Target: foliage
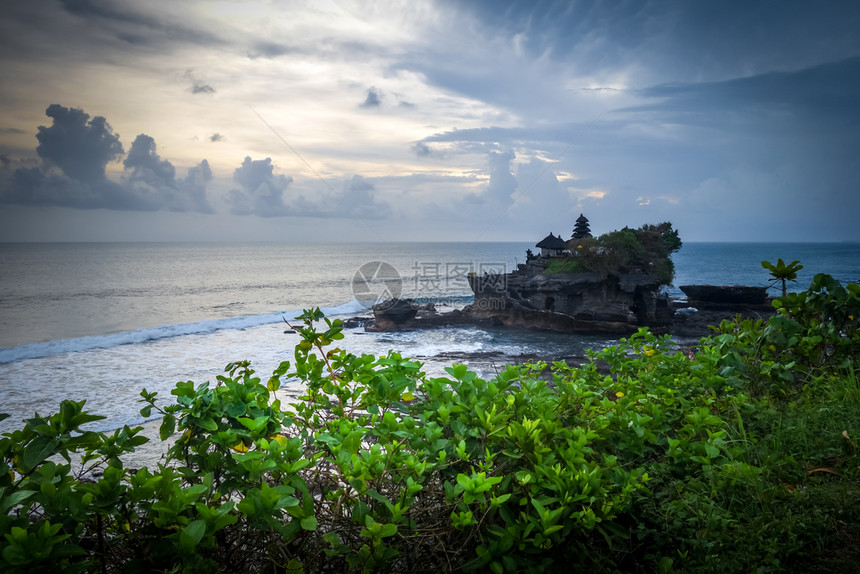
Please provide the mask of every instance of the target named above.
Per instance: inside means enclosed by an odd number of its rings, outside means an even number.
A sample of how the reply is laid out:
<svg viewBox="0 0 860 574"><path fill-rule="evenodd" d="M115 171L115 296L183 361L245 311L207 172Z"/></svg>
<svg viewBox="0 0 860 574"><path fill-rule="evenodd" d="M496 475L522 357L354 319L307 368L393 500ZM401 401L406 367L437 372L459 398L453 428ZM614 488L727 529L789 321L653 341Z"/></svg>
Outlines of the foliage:
<svg viewBox="0 0 860 574"><path fill-rule="evenodd" d="M766 261L762 261L761 266L770 272L772 285L780 283L783 297L787 296L787 281L791 281L796 282L798 271L804 267L796 260L787 264L779 257L776 265Z"/></svg>
<svg viewBox="0 0 860 574"><path fill-rule="evenodd" d="M564 257L566 258L554 258L550 260L544 272L548 274L567 273L577 273L585 270L580 261L576 258Z"/></svg>
<svg viewBox="0 0 860 574"><path fill-rule="evenodd" d="M860 538L860 420L860 382L856 375L860 285L841 286L828 276L817 276L808 291L779 299L779 314L769 321L726 321L695 349L681 349L644 329L614 346L594 353L581 369L559 363L512 366L486 381L463 365L449 366L446 377L426 377L420 364L391 351L385 357L357 356L332 346L342 338L340 322L324 318L318 309L304 312L293 362L284 362L263 382L247 362L231 363L213 386L182 381L172 392L176 402L162 407L155 393L142 391L143 415L162 414L161 438L175 440L158 468L128 468L123 461L146 439L127 426L110 435L80 430L98 417L86 413L83 402L64 401L58 414L28 419L23 428L0 438L0 571L9 572L71 571L76 572L188 572L555 571L559 570L614 571L852 571ZM306 394L287 406L275 394L288 379L299 379Z"/></svg>
<svg viewBox="0 0 860 574"><path fill-rule="evenodd" d="M671 259L671 254L678 251L682 245L678 232L668 221L656 225L646 224L638 229L625 228L607 233L595 238L587 238L572 240L569 244L569 248L584 269L597 272L604 276L635 272L650 273L656 276L660 284L670 284L674 276L674 265Z"/></svg>

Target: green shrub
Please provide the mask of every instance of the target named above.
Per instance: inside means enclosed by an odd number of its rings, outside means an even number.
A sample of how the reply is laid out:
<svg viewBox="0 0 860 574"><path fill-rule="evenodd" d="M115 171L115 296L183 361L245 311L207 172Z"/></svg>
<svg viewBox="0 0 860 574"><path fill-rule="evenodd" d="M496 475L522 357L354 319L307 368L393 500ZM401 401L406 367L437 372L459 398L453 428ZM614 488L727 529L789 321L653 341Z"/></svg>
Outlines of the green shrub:
<svg viewBox="0 0 860 574"><path fill-rule="evenodd" d="M582 269L597 272L605 276L633 272L650 273L657 277L660 284L669 285L674 277L674 265L671 259L671 254L678 251L682 245L678 232L668 221L657 225L646 224L638 229L625 228L607 233L595 238L571 240L568 245Z"/></svg>
<svg viewBox="0 0 860 574"><path fill-rule="evenodd" d="M158 468L129 469L124 462L145 439L128 426L109 435L80 430L83 424L101 418L86 413L83 402L64 401L58 414L26 420L24 428L0 437L0 571L126 572L520 571L780 571L802 564L804 570L852 571L860 521L859 383L857 377L857 291L822 276L804 293L781 299L776 322L725 322L694 350L683 350L643 329L615 346L590 354L591 361L580 369L562 363L509 366L492 380L483 380L464 365L450 366L445 377L426 377L420 364L391 351L385 357L355 356L332 345L342 338L341 325L314 310L304 312L293 361L282 363L264 383L247 362L230 363L215 384L177 383L172 404L161 406L155 393L142 391L143 415L162 414L161 439L176 439ZM283 406L275 395L284 379L299 379L307 392L295 402Z"/></svg>

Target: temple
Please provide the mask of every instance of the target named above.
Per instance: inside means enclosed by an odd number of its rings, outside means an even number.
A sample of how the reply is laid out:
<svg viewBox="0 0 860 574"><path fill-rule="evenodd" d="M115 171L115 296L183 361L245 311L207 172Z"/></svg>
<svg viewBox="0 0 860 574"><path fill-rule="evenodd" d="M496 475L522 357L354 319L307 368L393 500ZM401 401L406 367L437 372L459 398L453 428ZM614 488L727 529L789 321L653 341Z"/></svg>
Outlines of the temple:
<svg viewBox="0 0 860 574"><path fill-rule="evenodd" d="M569 242L551 233L535 245L542 251L537 256L528 251L526 262L518 265L514 272L497 276L470 275L470 285L475 295L474 313L499 320L504 324L568 332L631 332L643 325L654 327L671 322L671 312L667 307L667 296L658 297L658 291L663 282L656 273L641 270L613 269L602 264L594 268L593 263L611 255L600 251L600 247L584 248L574 242L592 237L588 219L581 213L577 219ZM634 234L640 231L625 230Z"/></svg>
<svg viewBox="0 0 860 574"><path fill-rule="evenodd" d="M573 231L572 239L579 239L588 238L592 237L590 230L589 224L589 220L581 213L577 219Z"/></svg>
<svg viewBox="0 0 860 574"><path fill-rule="evenodd" d="M548 257L563 255L567 250L567 242L559 236L555 236L552 232L549 235L536 244L536 247L541 249L541 256Z"/></svg>

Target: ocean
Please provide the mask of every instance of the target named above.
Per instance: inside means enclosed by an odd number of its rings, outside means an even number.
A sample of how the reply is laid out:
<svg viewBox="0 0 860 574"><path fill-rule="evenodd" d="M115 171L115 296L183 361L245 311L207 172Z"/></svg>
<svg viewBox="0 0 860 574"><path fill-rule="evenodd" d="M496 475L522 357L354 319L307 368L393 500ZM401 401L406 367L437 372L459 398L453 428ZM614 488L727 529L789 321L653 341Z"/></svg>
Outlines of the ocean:
<svg viewBox="0 0 860 574"><path fill-rule="evenodd" d="M284 360L291 360L297 335L286 333L287 325L303 308L322 307L329 317L348 318L365 312L367 300L389 294L431 301L442 311L464 306L473 300L465 277L468 272L507 272L523 261L530 243L368 243L338 244L97 243L91 244L0 244L0 411L12 415L0 424L0 433L19 427L24 417L54 412L62 399L86 400L88 409L107 418L89 426L97 431L141 423L139 393L144 387L168 400L176 381L213 382L228 362L249 359L263 377ZM423 361L427 373L440 376L451 362L468 362L483 376L490 376L517 355L574 356L615 342L607 337L553 334L472 327L453 327L400 333L366 333L361 329L347 329L339 346L354 353L384 354L390 349ZM677 278L668 291L672 297L683 297L677 286L687 284L766 285L768 276L759 261L798 260L805 266L793 288L805 288L815 273L827 272L843 282L860 280L860 244L689 243L673 256ZM302 390L295 381L282 391L287 398L298 396Z"/></svg>

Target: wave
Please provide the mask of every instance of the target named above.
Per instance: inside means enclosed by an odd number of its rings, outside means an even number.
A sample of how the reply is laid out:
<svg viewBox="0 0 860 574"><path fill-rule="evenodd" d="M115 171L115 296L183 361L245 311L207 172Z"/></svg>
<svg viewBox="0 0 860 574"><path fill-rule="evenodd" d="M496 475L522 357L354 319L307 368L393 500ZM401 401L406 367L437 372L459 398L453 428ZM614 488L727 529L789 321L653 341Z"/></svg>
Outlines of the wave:
<svg viewBox="0 0 860 574"><path fill-rule="evenodd" d="M300 314L302 310L288 310L283 312L210 320L190 323L167 325L105 335L90 336L36 343L0 349L0 364L30 359L35 359L62 354L81 352L98 349L105 349L123 345L138 344L169 338L212 333L217 331L234 329L239 330L281 322L285 319L291 320ZM367 307L355 300L342 304L321 309L329 317L353 315L366 311Z"/></svg>

